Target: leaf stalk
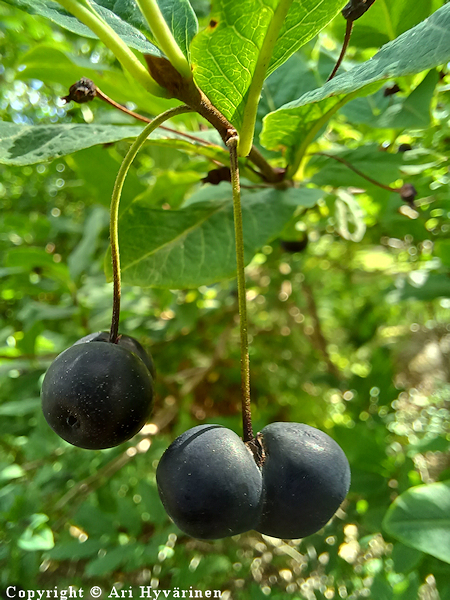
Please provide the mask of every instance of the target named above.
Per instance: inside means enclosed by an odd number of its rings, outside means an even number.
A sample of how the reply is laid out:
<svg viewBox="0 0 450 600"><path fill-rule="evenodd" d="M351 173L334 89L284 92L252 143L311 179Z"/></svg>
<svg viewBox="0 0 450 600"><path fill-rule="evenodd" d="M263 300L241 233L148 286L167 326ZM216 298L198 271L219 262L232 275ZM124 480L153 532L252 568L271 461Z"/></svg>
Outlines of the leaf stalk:
<svg viewBox="0 0 450 600"><path fill-rule="evenodd" d="M246 156L250 153L252 146L257 113L262 88L278 36L293 0L280 0L268 28L257 60L250 87L248 91L246 103L240 135L239 150L239 156Z"/></svg>
<svg viewBox="0 0 450 600"><path fill-rule="evenodd" d="M139 7L142 13L146 19L151 30L155 38L161 49L165 54L175 69L186 79L192 79L192 74L190 66L187 60L173 36L161 12L156 0L136 0Z"/></svg>

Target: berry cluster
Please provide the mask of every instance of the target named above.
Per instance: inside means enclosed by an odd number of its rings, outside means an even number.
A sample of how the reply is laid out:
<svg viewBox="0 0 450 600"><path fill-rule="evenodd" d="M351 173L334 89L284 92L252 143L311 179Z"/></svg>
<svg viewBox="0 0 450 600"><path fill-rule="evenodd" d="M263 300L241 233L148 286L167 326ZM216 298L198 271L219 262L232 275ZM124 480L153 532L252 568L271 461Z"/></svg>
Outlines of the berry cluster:
<svg viewBox="0 0 450 600"><path fill-rule="evenodd" d="M163 455L157 469L157 480L160 496L166 510L180 529L195 538L214 539L235 535L253 529L273 537L289 539L308 536L322 528L337 510L347 494L350 483L350 468L346 457L339 445L326 434L305 424L276 422L265 427L252 443L245 444L233 431L218 425L200 425L187 431L177 438Z"/></svg>

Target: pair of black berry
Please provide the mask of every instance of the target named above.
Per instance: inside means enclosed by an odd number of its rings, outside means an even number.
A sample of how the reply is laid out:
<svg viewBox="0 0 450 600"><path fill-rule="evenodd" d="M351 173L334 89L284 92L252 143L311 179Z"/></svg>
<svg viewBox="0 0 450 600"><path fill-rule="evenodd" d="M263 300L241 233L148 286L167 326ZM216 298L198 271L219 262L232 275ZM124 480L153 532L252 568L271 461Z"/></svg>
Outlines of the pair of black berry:
<svg viewBox="0 0 450 600"><path fill-rule="evenodd" d="M253 529L273 537L290 539L308 536L322 528L332 517L346 496L350 485L350 469L346 456L338 444L324 432L304 424L275 422L265 427L253 442L246 444L232 431L219 425L200 425L187 431L177 438L162 456L156 474L160 497L168 514L182 531L195 538L214 539L235 535Z"/></svg>
<svg viewBox="0 0 450 600"><path fill-rule="evenodd" d="M51 428L62 438L73 445L89 449L102 449L115 446L128 440L141 429L150 415L153 401L153 381L155 374L153 362L140 343L132 337L125 335L120 335L115 343L110 343L108 332L98 332L84 337L59 355L50 366L44 378L42 389L42 406L44 415Z"/></svg>

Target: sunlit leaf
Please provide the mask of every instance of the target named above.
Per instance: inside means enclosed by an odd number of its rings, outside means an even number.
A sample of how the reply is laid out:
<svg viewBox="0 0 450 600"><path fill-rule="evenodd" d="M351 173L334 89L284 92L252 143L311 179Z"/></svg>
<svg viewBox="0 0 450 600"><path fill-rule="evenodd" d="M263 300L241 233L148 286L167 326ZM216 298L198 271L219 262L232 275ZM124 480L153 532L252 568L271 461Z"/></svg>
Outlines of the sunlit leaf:
<svg viewBox="0 0 450 600"><path fill-rule="evenodd" d="M446 562L450 563L450 481L447 481L413 487L402 494L394 501L387 513L383 522L384 529L391 535L406 545L422 551Z"/></svg>
<svg viewBox="0 0 450 600"><path fill-rule="evenodd" d="M236 2L232 0L219 0L215 5L209 26L197 35L192 44L191 51L195 79L200 87L219 110L239 129L243 121L247 98L247 94L254 79L261 76L259 62L272 35L278 36L271 58L267 56L262 75L257 84L260 91L264 79L327 24L345 3L340 0L330 0L318 3L314 0L294 0L281 26L275 33L271 29L277 9L282 4L282 0L266 0L262 3L255 0Z"/></svg>
<svg viewBox="0 0 450 600"><path fill-rule="evenodd" d="M49 160L100 144L107 144L135 137L142 131L142 127L108 125L84 124L38 125L34 126L22 125L6 122L0 122L0 163L12 165L29 165ZM228 152L215 145L210 145L188 141L181 135L159 129L150 135L147 143L155 143L188 150L214 158L223 157L228 161ZM205 136L199 133L199 139Z"/></svg>
<svg viewBox="0 0 450 600"><path fill-rule="evenodd" d="M271 113L265 118L261 139L262 144L269 149L286 149L286 155L289 162L298 162L307 146L335 112L358 94L367 93L375 89L377 82L396 77L418 73L437 66L450 60L450 38L447 34L450 27L450 5L447 4L433 14L429 18L385 46L370 60L333 79L320 88L305 94L300 98Z"/></svg>
<svg viewBox="0 0 450 600"><path fill-rule="evenodd" d="M119 238L123 281L129 284L151 287L188 288L209 284L235 276L236 264L231 185L223 183L215 187L206 187L199 192L199 198L190 198L189 205L179 210L156 209L141 201L134 202L123 212L119 221ZM243 194L243 216L245 260L247 264L259 248L272 238L278 235L297 207L314 205L323 193L315 190L307 191L293 189L286 192L270 189L260 192ZM110 259L107 258L107 271L110 275Z"/></svg>

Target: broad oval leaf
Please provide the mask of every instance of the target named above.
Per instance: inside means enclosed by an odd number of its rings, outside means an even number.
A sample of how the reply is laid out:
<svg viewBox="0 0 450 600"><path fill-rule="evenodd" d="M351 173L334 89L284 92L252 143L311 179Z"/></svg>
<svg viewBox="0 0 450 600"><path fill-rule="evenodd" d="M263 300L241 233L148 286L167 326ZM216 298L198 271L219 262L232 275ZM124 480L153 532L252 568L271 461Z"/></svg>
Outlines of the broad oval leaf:
<svg viewBox="0 0 450 600"><path fill-rule="evenodd" d="M395 500L388 510L383 522L383 528L391 535L406 545L429 554L450 564L450 480L447 481L413 487L402 494Z"/></svg>
<svg viewBox="0 0 450 600"><path fill-rule="evenodd" d="M30 14L36 14L44 17L64 28L72 32L85 37L94 38L98 38L92 31L75 17L67 12L58 4L50 0L3 0L6 2ZM128 46L141 52L157 56L162 56L161 51L148 40L138 29L116 14L115 11L104 6L105 2L97 3L93 0L90 0L90 4L98 13L114 30ZM114 4L115 9L116 2L108 2L105 4Z"/></svg>
<svg viewBox="0 0 450 600"><path fill-rule="evenodd" d="M197 202L191 197L189 205L179 210L164 210L151 207L147 202L135 201L121 215L119 222L119 237L122 275L124 283L146 287L166 287L172 289L192 288L210 284L233 277L236 271L235 242L231 186L227 182L215 187L203 188L199 193L203 201ZM243 194L242 205L245 248L245 261L247 265L257 250L271 239L279 234L298 206L313 206L321 195L320 191L295 189L284 191L268 189L261 192ZM110 255L108 252L106 266L107 275L111 278ZM204 201L205 196L209 197L209 201Z"/></svg>
<svg viewBox="0 0 450 600"><path fill-rule="evenodd" d="M274 150L284 148L289 162L298 165L307 146L335 112L358 94L369 93L373 90L373 85L378 87L377 82L395 77L410 75L433 68L450 60L450 3L438 10L426 20L385 46L371 59L343 74L336 77L320 88L305 94L296 100L267 115L264 121L261 142L264 147Z"/></svg>
<svg viewBox="0 0 450 600"><path fill-rule="evenodd" d="M60 157L87 148L101 144L111 143L126 139L134 138L142 131L142 127L109 125L83 124L40 125L33 126L23 125L7 122L0 122L0 164L16 165L20 166L33 164ZM205 145L194 140L188 141L182 134L158 129L149 136L148 142L180 149L201 154L213 159L228 163L228 151L211 141L211 132L200 132L196 134L197 138L205 140ZM221 143L216 135L217 143Z"/></svg>
<svg viewBox="0 0 450 600"><path fill-rule="evenodd" d="M214 104L232 123L239 131L243 122L248 93L251 86L255 86L254 95L258 97L265 77L286 61L294 52L313 37L335 16L345 3L341 0L329 0L319 3L315 0L295 0L290 3L283 0L247 0L243 3L232 0L219 0L216 5L209 26L194 38L191 48L191 54L196 82ZM288 9L287 15L278 23L279 16L277 11L284 8Z"/></svg>

